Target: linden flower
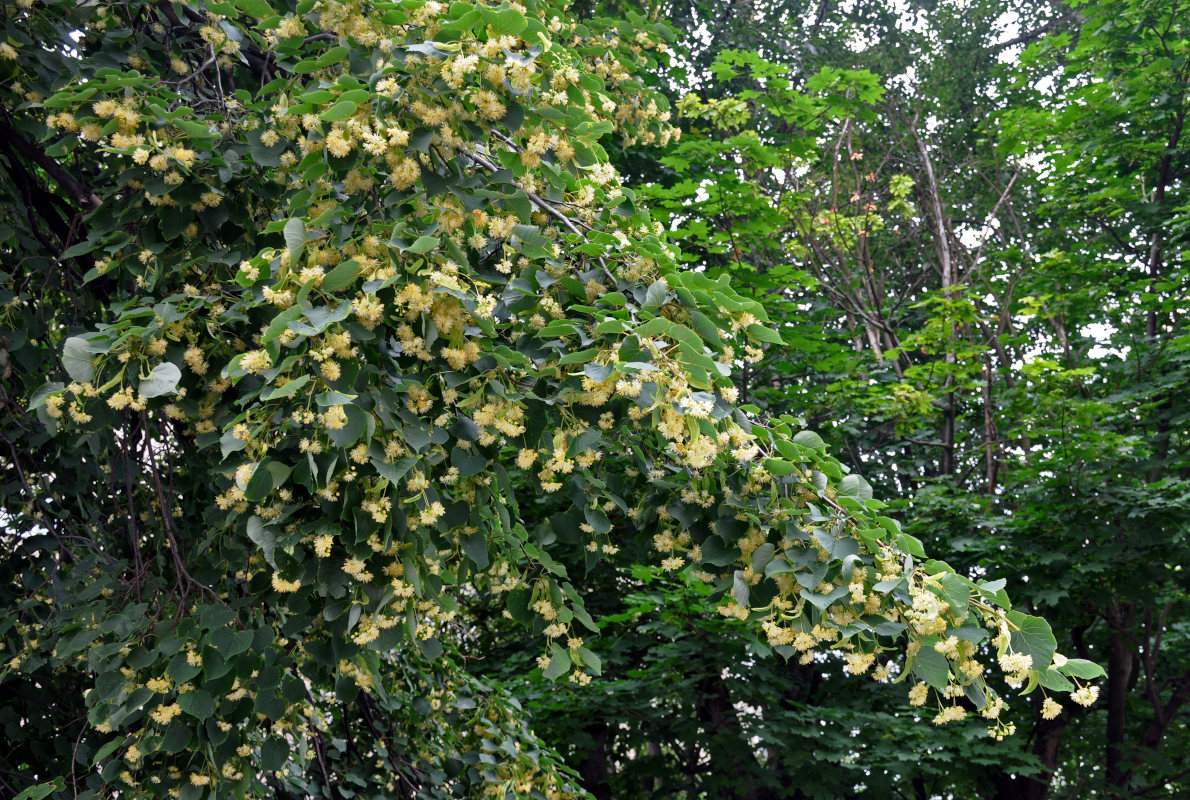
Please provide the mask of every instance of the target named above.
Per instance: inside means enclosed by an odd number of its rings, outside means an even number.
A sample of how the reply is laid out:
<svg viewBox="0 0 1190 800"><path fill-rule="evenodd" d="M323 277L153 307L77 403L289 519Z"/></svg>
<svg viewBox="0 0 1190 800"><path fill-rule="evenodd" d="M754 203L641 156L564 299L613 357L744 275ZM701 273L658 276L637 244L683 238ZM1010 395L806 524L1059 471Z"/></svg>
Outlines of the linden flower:
<svg viewBox="0 0 1190 800"><path fill-rule="evenodd" d="M203 351L196 346L192 345L184 352L183 358L188 367L198 375L202 375L206 373L208 369L208 364L204 357Z"/></svg>
<svg viewBox="0 0 1190 800"><path fill-rule="evenodd" d="M845 671L851 674L858 675L865 673L875 661L875 654L871 653L857 653L853 652L848 654L846 657Z"/></svg>
<svg viewBox="0 0 1190 800"><path fill-rule="evenodd" d="M419 518L422 525L432 525L445 514L445 508L441 502L436 501L421 512Z"/></svg>
<svg viewBox="0 0 1190 800"><path fill-rule="evenodd" d="M163 693L168 691L171 687L171 683L168 678L160 677L154 678L146 682L145 687L156 693Z"/></svg>
<svg viewBox="0 0 1190 800"><path fill-rule="evenodd" d="M284 579L279 575L275 573L272 577L272 585L275 591L279 593L293 593L297 591L301 588L301 584L300 580L289 581Z"/></svg>
<svg viewBox="0 0 1190 800"><path fill-rule="evenodd" d="M909 698L911 706L923 706L928 698L928 687L924 682L920 682L909 690Z"/></svg>
<svg viewBox="0 0 1190 800"><path fill-rule="evenodd" d="M1020 673L1027 672L1032 666L1033 661L1031 655L1018 653L1006 653L999 657L998 661L1002 671L1006 673Z"/></svg>
<svg viewBox="0 0 1190 800"><path fill-rule="evenodd" d="M333 545L334 539L332 535L324 534L315 538L314 543L314 550L317 557L322 558L329 557Z"/></svg>
<svg viewBox="0 0 1190 800"><path fill-rule="evenodd" d="M934 650L940 653L952 658L956 656L958 651L959 641L956 636L951 636L944 640L941 640L934 644Z"/></svg>
<svg viewBox="0 0 1190 800"><path fill-rule="evenodd" d="M948 706L933 718L933 724L938 725L942 725L952 721L959 721L965 719L966 715L966 710L960 706Z"/></svg>
<svg viewBox="0 0 1190 800"><path fill-rule="evenodd" d="M1099 695L1099 686L1085 686L1078 689L1071 694L1071 700L1076 703L1085 707L1088 707L1096 701Z"/></svg>
<svg viewBox="0 0 1190 800"><path fill-rule="evenodd" d="M255 350L244 353L240 358L240 365L246 372L254 374L260 374L272 367L272 362L271 357L265 350Z"/></svg>
<svg viewBox="0 0 1190 800"><path fill-rule="evenodd" d="M1051 720L1057 717L1060 713L1062 709L1061 705L1051 698L1047 697L1044 701L1042 706L1041 713L1042 719Z"/></svg>
<svg viewBox="0 0 1190 800"><path fill-rule="evenodd" d="M324 379L330 381L338 380L341 375L341 367L336 361L328 360L321 363L320 371Z"/></svg>
<svg viewBox="0 0 1190 800"><path fill-rule="evenodd" d="M178 146L170 149L169 154L183 166L187 168L193 166L197 158L197 153L190 149Z"/></svg>
<svg viewBox="0 0 1190 800"><path fill-rule="evenodd" d="M168 724L174 717L181 713L181 707L176 703L160 706L150 713L150 717L159 724L164 725Z"/></svg>
<svg viewBox="0 0 1190 800"><path fill-rule="evenodd" d="M339 405L335 405L327 409L322 415L322 420L325 427L331 430L339 430L345 427L348 420L343 406Z"/></svg>

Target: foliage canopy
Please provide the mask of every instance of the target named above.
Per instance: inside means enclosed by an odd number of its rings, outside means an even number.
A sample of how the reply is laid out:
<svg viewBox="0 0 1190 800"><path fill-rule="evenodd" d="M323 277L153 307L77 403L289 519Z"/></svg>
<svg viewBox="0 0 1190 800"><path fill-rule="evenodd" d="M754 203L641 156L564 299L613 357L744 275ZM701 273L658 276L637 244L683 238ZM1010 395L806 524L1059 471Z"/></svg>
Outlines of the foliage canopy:
<svg viewBox="0 0 1190 800"><path fill-rule="evenodd" d="M1060 656L1047 622L1012 609L1001 581L976 583L926 555L815 434L739 401L732 373L783 341L760 304L702 271L678 268L676 247L608 161L601 139L664 145L675 136L665 98L646 89L637 73L667 55L666 26L639 16L577 21L559 3L380 2L368 8L321 0L77 5L66 1L5 5L6 43L0 45L4 186L0 208L6 389L3 563L5 773L28 778L22 797L93 796L128 790L145 797L399 795L564 797L582 792L510 697L460 666L477 654L461 603L494 596L532 636L543 676L585 685L601 666L586 641L599 630L584 605L584 576L562 565L645 561L709 587L721 613L754 624L783 658L839 652L851 673L910 680L912 703L934 702L939 724L979 709L998 737L1011 729L983 662L992 655L1009 682L1094 700L1097 665Z"/></svg>

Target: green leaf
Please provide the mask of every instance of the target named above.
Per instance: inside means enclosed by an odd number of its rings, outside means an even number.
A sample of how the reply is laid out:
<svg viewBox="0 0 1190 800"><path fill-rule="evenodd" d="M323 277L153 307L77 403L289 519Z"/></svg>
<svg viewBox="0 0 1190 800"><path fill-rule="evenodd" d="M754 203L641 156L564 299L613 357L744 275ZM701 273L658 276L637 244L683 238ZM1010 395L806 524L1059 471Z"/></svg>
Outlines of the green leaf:
<svg viewBox="0 0 1190 800"><path fill-rule="evenodd" d="M312 376L307 374L289 381L283 385L271 388L261 394L261 401L268 401L290 397L297 393L299 390L312 380Z"/></svg>
<svg viewBox="0 0 1190 800"><path fill-rule="evenodd" d="M1003 590L1006 583L1006 579L999 579L994 581L982 582L978 584L980 590L997 605L1006 610L1011 610L1011 603L1006 592Z"/></svg>
<svg viewBox="0 0 1190 800"><path fill-rule="evenodd" d="M283 235L290 258L290 266L296 267L305 249L307 238L307 233L304 220L297 218L291 218L284 224Z"/></svg>
<svg viewBox="0 0 1190 800"><path fill-rule="evenodd" d="M455 446L451 452L450 458L452 466L458 468L460 477L469 477L479 474L484 471L488 464L488 458L481 453L474 450L467 451Z"/></svg>
<svg viewBox="0 0 1190 800"><path fill-rule="evenodd" d="M767 458L764 463L766 470L771 474L775 476L785 476L793 474L800 471L800 468L792 462L783 459L771 458Z"/></svg>
<svg viewBox="0 0 1190 800"><path fill-rule="evenodd" d="M967 615L971 592L971 588L969 584L963 577L953 573L944 573L939 576L939 583L942 596L950 605L956 616L961 619Z"/></svg>
<svg viewBox="0 0 1190 800"><path fill-rule="evenodd" d="M578 650L578 655L583 665L596 675L601 675L602 661L598 655L586 647L580 647Z"/></svg>
<svg viewBox="0 0 1190 800"><path fill-rule="evenodd" d="M826 443L816 432L805 430L794 435L791 441L796 444L815 450L824 450L826 447Z"/></svg>
<svg viewBox="0 0 1190 800"><path fill-rule="evenodd" d="M375 458L370 459L370 463L382 477L397 485L413 466L418 463L419 459L412 457L407 457L398 461L393 465Z"/></svg>
<svg viewBox="0 0 1190 800"><path fill-rule="evenodd" d="M248 650L252 645L255 635L254 630L245 630L234 633L224 651L225 655L230 656L238 655Z"/></svg>
<svg viewBox="0 0 1190 800"><path fill-rule="evenodd" d="M302 316L302 309L296 305L288 308L275 316L270 322L261 337L262 343L267 343L278 337L281 333L288 329L293 322Z"/></svg>
<svg viewBox="0 0 1190 800"><path fill-rule="evenodd" d="M715 566L723 567L734 563L740 556L740 552L737 548L725 545L722 539L717 536L708 536L701 544L703 562Z"/></svg>
<svg viewBox="0 0 1190 800"><path fill-rule="evenodd" d="M289 747L284 740L277 738L270 738L262 745L260 753L260 768L265 771L275 771L284 766L289 754Z"/></svg>
<svg viewBox="0 0 1190 800"><path fill-rule="evenodd" d="M747 331L749 336L754 339L760 341L784 346L786 344L778 333L758 323L754 323L748 327Z"/></svg>
<svg viewBox="0 0 1190 800"><path fill-rule="evenodd" d="M522 127L524 119L524 110L522 106L516 103L508 103L506 113L501 122L508 130L510 133L514 133Z"/></svg>
<svg viewBox="0 0 1190 800"><path fill-rule="evenodd" d="M482 570L486 569L490 562L486 537L482 532L460 536L460 542L464 552L475 564L477 569Z"/></svg>
<svg viewBox="0 0 1190 800"><path fill-rule="evenodd" d="M405 249L405 252L416 254L422 254L432 251L440 246L440 241L438 237L423 235L418 238L414 243Z"/></svg>
<svg viewBox="0 0 1190 800"><path fill-rule="evenodd" d="M179 694L178 703L184 712L200 720L204 720L211 716L214 712L216 704L214 698L206 691L199 689Z"/></svg>
<svg viewBox="0 0 1190 800"><path fill-rule="evenodd" d="M94 766L104 759L111 755L117 749L125 743L123 737L117 737L108 742L99 749L92 758L91 763Z"/></svg>
<svg viewBox="0 0 1190 800"><path fill-rule="evenodd" d="M170 661L167 667L167 671L171 679L176 683L181 684L186 682L197 676L201 671L201 666L192 665L188 660L186 652L178 652Z"/></svg>
<svg viewBox="0 0 1190 800"><path fill-rule="evenodd" d="M524 589L515 589L508 593L506 603L506 607L513 619L518 622L524 625L530 624L533 620L534 616L533 612L529 610L530 593Z"/></svg>
<svg viewBox="0 0 1190 800"><path fill-rule="evenodd" d="M854 497L861 500L868 500L873 498L873 491L871 485L861 476L854 474L847 474L839 483L837 488L839 493L847 496Z"/></svg>
<svg viewBox="0 0 1190 800"><path fill-rule="evenodd" d="M924 558L926 554L920 540L911 535L902 533L897 536L898 544L903 551L917 558Z"/></svg>
<svg viewBox="0 0 1190 800"><path fill-rule="evenodd" d="M913 658L912 673L932 687L940 691L945 689L948 683L950 667L947 657L933 649L933 644L938 638L932 636L923 638L921 647Z"/></svg>
<svg viewBox="0 0 1190 800"><path fill-rule="evenodd" d="M161 749L168 753L179 753L189 748L193 737L193 730L189 724L179 719L170 723L167 728L161 744Z"/></svg>
<svg viewBox="0 0 1190 800"><path fill-rule="evenodd" d="M234 6L250 16L260 19L276 16L276 12L271 8L265 0L230 0Z"/></svg>
<svg viewBox="0 0 1190 800"><path fill-rule="evenodd" d="M556 644L553 644L550 649L550 661L547 667L543 671L543 676L550 680L554 681L568 673L571 667L571 660L568 653Z"/></svg>
<svg viewBox="0 0 1190 800"><path fill-rule="evenodd" d="M357 103L347 100L339 102L319 115L319 119L326 122L338 121L350 118L357 112L358 108Z"/></svg>
<svg viewBox="0 0 1190 800"><path fill-rule="evenodd" d="M258 516L252 515L247 522L247 534L250 540L260 548L267 562L275 569L274 553L276 542L276 531L273 527L265 525L264 521Z"/></svg>
<svg viewBox="0 0 1190 800"><path fill-rule="evenodd" d="M1050 668L1038 671L1038 681L1041 686L1053 692L1071 692L1075 690L1075 685L1057 669L1053 668Z"/></svg>
<svg viewBox="0 0 1190 800"><path fill-rule="evenodd" d="M144 398L153 398L176 391L176 387L182 376L180 369L174 364L167 362L162 362L155 366L148 377L140 382L137 390Z"/></svg>
<svg viewBox="0 0 1190 800"><path fill-rule="evenodd" d="M719 333L718 325L702 312L697 310L690 310L691 322L695 331L703 340L717 349L723 346Z"/></svg>
<svg viewBox="0 0 1190 800"><path fill-rule="evenodd" d="M342 429L327 429L327 435L337 446L345 449L351 447L363 436L370 431L371 416L355 405L344 405L344 410L348 420Z"/></svg>
<svg viewBox="0 0 1190 800"><path fill-rule="evenodd" d="M325 293L332 293L336 292L352 283L358 275L359 265L355 260L347 260L342 262L324 276L319 286L320 290Z"/></svg>
<svg viewBox="0 0 1190 800"><path fill-rule="evenodd" d="M848 588L845 586L838 586L830 592L825 594L820 593L804 587L799 594L810 603L821 611L825 611L830 605L848 594Z"/></svg>
<svg viewBox="0 0 1190 800"><path fill-rule="evenodd" d="M745 578L742 570L736 570L733 575L732 594L733 598L739 605L747 607L749 602L751 585Z"/></svg>
<svg viewBox="0 0 1190 800"><path fill-rule="evenodd" d="M831 559L841 561L852 555L857 555L859 551L858 541L846 533L837 536L829 530L819 528L814 530L813 534L816 541L821 547L829 553Z"/></svg>
<svg viewBox="0 0 1190 800"><path fill-rule="evenodd" d="M573 351L560 358L558 362L560 366L566 366L581 363L585 363L597 355L601 352L601 348L590 348L580 351Z"/></svg>
<svg viewBox="0 0 1190 800"><path fill-rule="evenodd" d="M1059 669L1065 674L1073 677L1085 680L1091 680L1103 677L1106 673L1100 665L1088 660L1080 659L1068 659Z"/></svg>
<svg viewBox="0 0 1190 800"><path fill-rule="evenodd" d="M542 235L538 226L527 224L519 224L513 226L513 233L526 244L543 248L549 246L549 240Z"/></svg>
<svg viewBox="0 0 1190 800"><path fill-rule="evenodd" d="M516 36L523 32L526 28L528 23L524 15L514 9L509 8L497 12L492 26L498 34Z"/></svg>
<svg viewBox="0 0 1190 800"><path fill-rule="evenodd" d="M263 463L258 465L244 490L245 499L253 503L258 503L264 500L273 489L273 476Z"/></svg>
<svg viewBox="0 0 1190 800"><path fill-rule="evenodd" d="M89 341L81 337L71 336L64 342L62 361L67 374L75 381L82 382L89 382L94 376L94 369L92 358L94 352Z"/></svg>
<svg viewBox="0 0 1190 800"><path fill-rule="evenodd" d="M666 296L669 290L668 284L664 278L659 278L648 287L642 309L652 311L660 307L665 301Z"/></svg>
<svg viewBox="0 0 1190 800"><path fill-rule="evenodd" d="M844 478L843 473L839 464L832 460L824 460L815 465L834 482L839 482Z"/></svg>
<svg viewBox="0 0 1190 800"><path fill-rule="evenodd" d="M1052 657L1056 650L1056 641L1048 622L1038 617L1026 615L1018 611L1011 611L1006 613L1008 621L1018 629L1010 632L1010 647L1014 651L1032 656L1032 669L1039 671L1047 669L1052 661Z"/></svg>
<svg viewBox="0 0 1190 800"><path fill-rule="evenodd" d="M330 65L348 60L351 51L347 47L340 45L336 45L326 51L318 57L318 65L321 67L326 67Z"/></svg>
<svg viewBox="0 0 1190 800"><path fill-rule="evenodd" d="M230 453L242 450L246 447L246 442L235 435L233 427L224 432L220 438L221 454L222 458L226 458Z"/></svg>

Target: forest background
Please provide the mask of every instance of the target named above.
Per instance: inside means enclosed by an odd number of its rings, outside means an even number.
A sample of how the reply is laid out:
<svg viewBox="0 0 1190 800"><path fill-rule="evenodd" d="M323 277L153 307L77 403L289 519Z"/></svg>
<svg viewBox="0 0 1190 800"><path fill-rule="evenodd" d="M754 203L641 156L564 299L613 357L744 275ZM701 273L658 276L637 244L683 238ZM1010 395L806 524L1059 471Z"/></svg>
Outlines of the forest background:
<svg viewBox="0 0 1190 800"><path fill-rule="evenodd" d="M555 749L594 798L980 798L1182 797L1190 790L1188 587L1190 496L1186 433L1190 346L1186 328L1190 153L1183 134L1190 82L1190 5L1172 0L1096 2L738 2L576 3L571 12L594 30L666 30L670 55L649 59L640 79L669 98L680 139L594 134L632 191L681 245L683 267L731 280L739 293L762 302L786 347L771 346L736 379L741 405L820 433L831 451L890 504L890 515L960 573L981 581L1007 577L1017 608L1050 620L1060 652L1106 666L1101 702L1050 713L1040 693L1010 700L1017 733L997 742L980 719L934 726L905 704L906 685L844 676L844 662L825 653L805 664L780 657L755 627L715 612L720 599L686 573L657 567L646 538L623 553L630 572L563 546L579 519L539 499L534 560L585 576L582 593L601 634L570 654L598 678L552 683L543 678L537 641L506 617L502 594L465 594L443 619L460 619L469 658L441 684L487 704L511 756L550 764ZM0 632L26 649L0 675L15 697L54 674L60 705L37 718L21 694L0 709L12 749L0 771L18 787L39 758L68 770L76 792L90 766L136 761L122 740L92 750L54 736L63 720L97 722L131 695L109 680L81 707L88 676L67 663L96 638L86 625L61 628L62 654L38 655L11 613ZM4 376L18 375L5 395L4 513L18 516L32 506L24 468L51 474L63 464L92 481L98 498L75 498L88 522L124 509L91 458L45 437L25 410L46 401L36 390L53 368L89 374L99 350L50 351L30 334L41 322L5 294ZM46 157L24 146L46 130L6 116L3 131L4 188L5 280L45 279L52 302L75 303L80 331L105 298L73 285L54 259L6 257L40 250L80 264L102 238L76 242L76 230L41 233L33 206L99 206ZM289 618L313 625L274 563L274 533L205 516L203 524L240 533L240 554L259 570L252 588L286 613L210 647L267 654ZM163 512L130 540L160 544L148 571L137 557L136 581L156 568L180 619L192 597L179 550L205 551L201 527L175 540L161 486L128 486L127 502ZM392 713L388 755L414 753L437 706L364 693L342 726L358 733ZM351 741L315 736L322 773L293 771L277 795L349 794L329 781L327 760L362 782L376 778ZM226 700L202 689L171 707L193 725L164 720L148 738L169 759L189 751L193 726L214 743L212 711ZM40 600L21 595L43 556L24 541L3 566L5 605L35 617ZM277 691L234 713L278 720L303 703L304 686L268 662ZM235 676L183 654L179 635L167 671L213 687ZM227 170L282 163L258 132ZM33 4L5 4L11 39L0 67L28 52L15 21ZM167 441L123 417L137 435L104 445L129 466L130 442ZM338 693L368 682L363 655L354 682L311 640L310 657L339 669ZM259 746L259 765L279 776L289 757L272 738ZM488 564L487 544L457 539L460 564ZM664 282L641 299L641 309L680 306ZM105 620L104 635L138 637L136 615ZM180 385L177 369L139 378L164 396ZM279 227L261 231L299 258L307 245ZM161 252L192 234L163 215ZM378 772L434 783L433 772L404 763ZM248 382L243 404L292 396ZM214 601L198 617L198 630L229 625ZM439 246L392 234L406 259ZM238 452L230 434L200 442L206 451ZM470 472L469 449L453 449L446 463ZM338 603L346 640L360 614ZM205 788L170 772L190 798ZM313 73L346 59L342 54L306 66ZM441 677L401 663L395 674ZM432 662L442 648L433 638L421 651ZM309 579L325 552L301 565ZM301 46L330 46L314 33ZM342 123L334 105L320 119Z"/></svg>

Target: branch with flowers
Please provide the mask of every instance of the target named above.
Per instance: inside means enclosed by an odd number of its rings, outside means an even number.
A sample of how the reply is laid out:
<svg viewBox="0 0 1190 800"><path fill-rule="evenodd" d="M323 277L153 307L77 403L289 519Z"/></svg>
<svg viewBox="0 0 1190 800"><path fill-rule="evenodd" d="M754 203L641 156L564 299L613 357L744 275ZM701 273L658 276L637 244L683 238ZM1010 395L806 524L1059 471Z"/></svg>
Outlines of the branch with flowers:
<svg viewBox="0 0 1190 800"><path fill-rule="evenodd" d="M733 373L782 341L760 305L698 272L677 269L676 248L608 162L600 138L664 144L676 136L666 104L634 75L667 51L664 26L639 18L615 27L580 24L559 3L382 2L369 11L322 0L183 5L200 37L162 36L179 19L169 4L27 7L12 17L34 42L78 30L83 60L14 53L24 95L3 101L39 127L45 146L97 164L85 248L120 297L86 309L86 328L67 328L65 298L40 299L56 363L22 378L28 405L45 427L24 446L51 449L77 468L79 489L57 500L79 513L50 521L43 505L5 505L20 547L24 586L45 586L15 600L3 682L74 676L89 689L66 704L95 767L81 780L72 764L46 763L44 793L135 791L146 797L309 795L340 779L382 794L403 785L441 794L580 796L574 777L536 738L511 698L458 667L469 654L459 601L478 593L505 597L508 615L529 629L543 675L586 685L602 667L585 640L599 632L557 548L578 548L591 563L621 558L627 543L649 548L659 566L711 584L724 614L751 621L781 657L838 654L852 673L914 682L910 703L939 702L938 724L980 711L998 737L1011 730L984 666L993 647L1008 681L1092 701L1096 665L1057 658L1048 624L1014 610L997 583L974 583L925 553L813 433L739 404ZM203 113L201 81L179 79L195 59L234 88L225 115ZM85 527L91 553L69 559L46 545L45 529ZM238 55L251 46L277 68L265 75ZM554 520L537 516L540 498L562 506ZM59 477L43 473L25 482L58 491Z"/></svg>

